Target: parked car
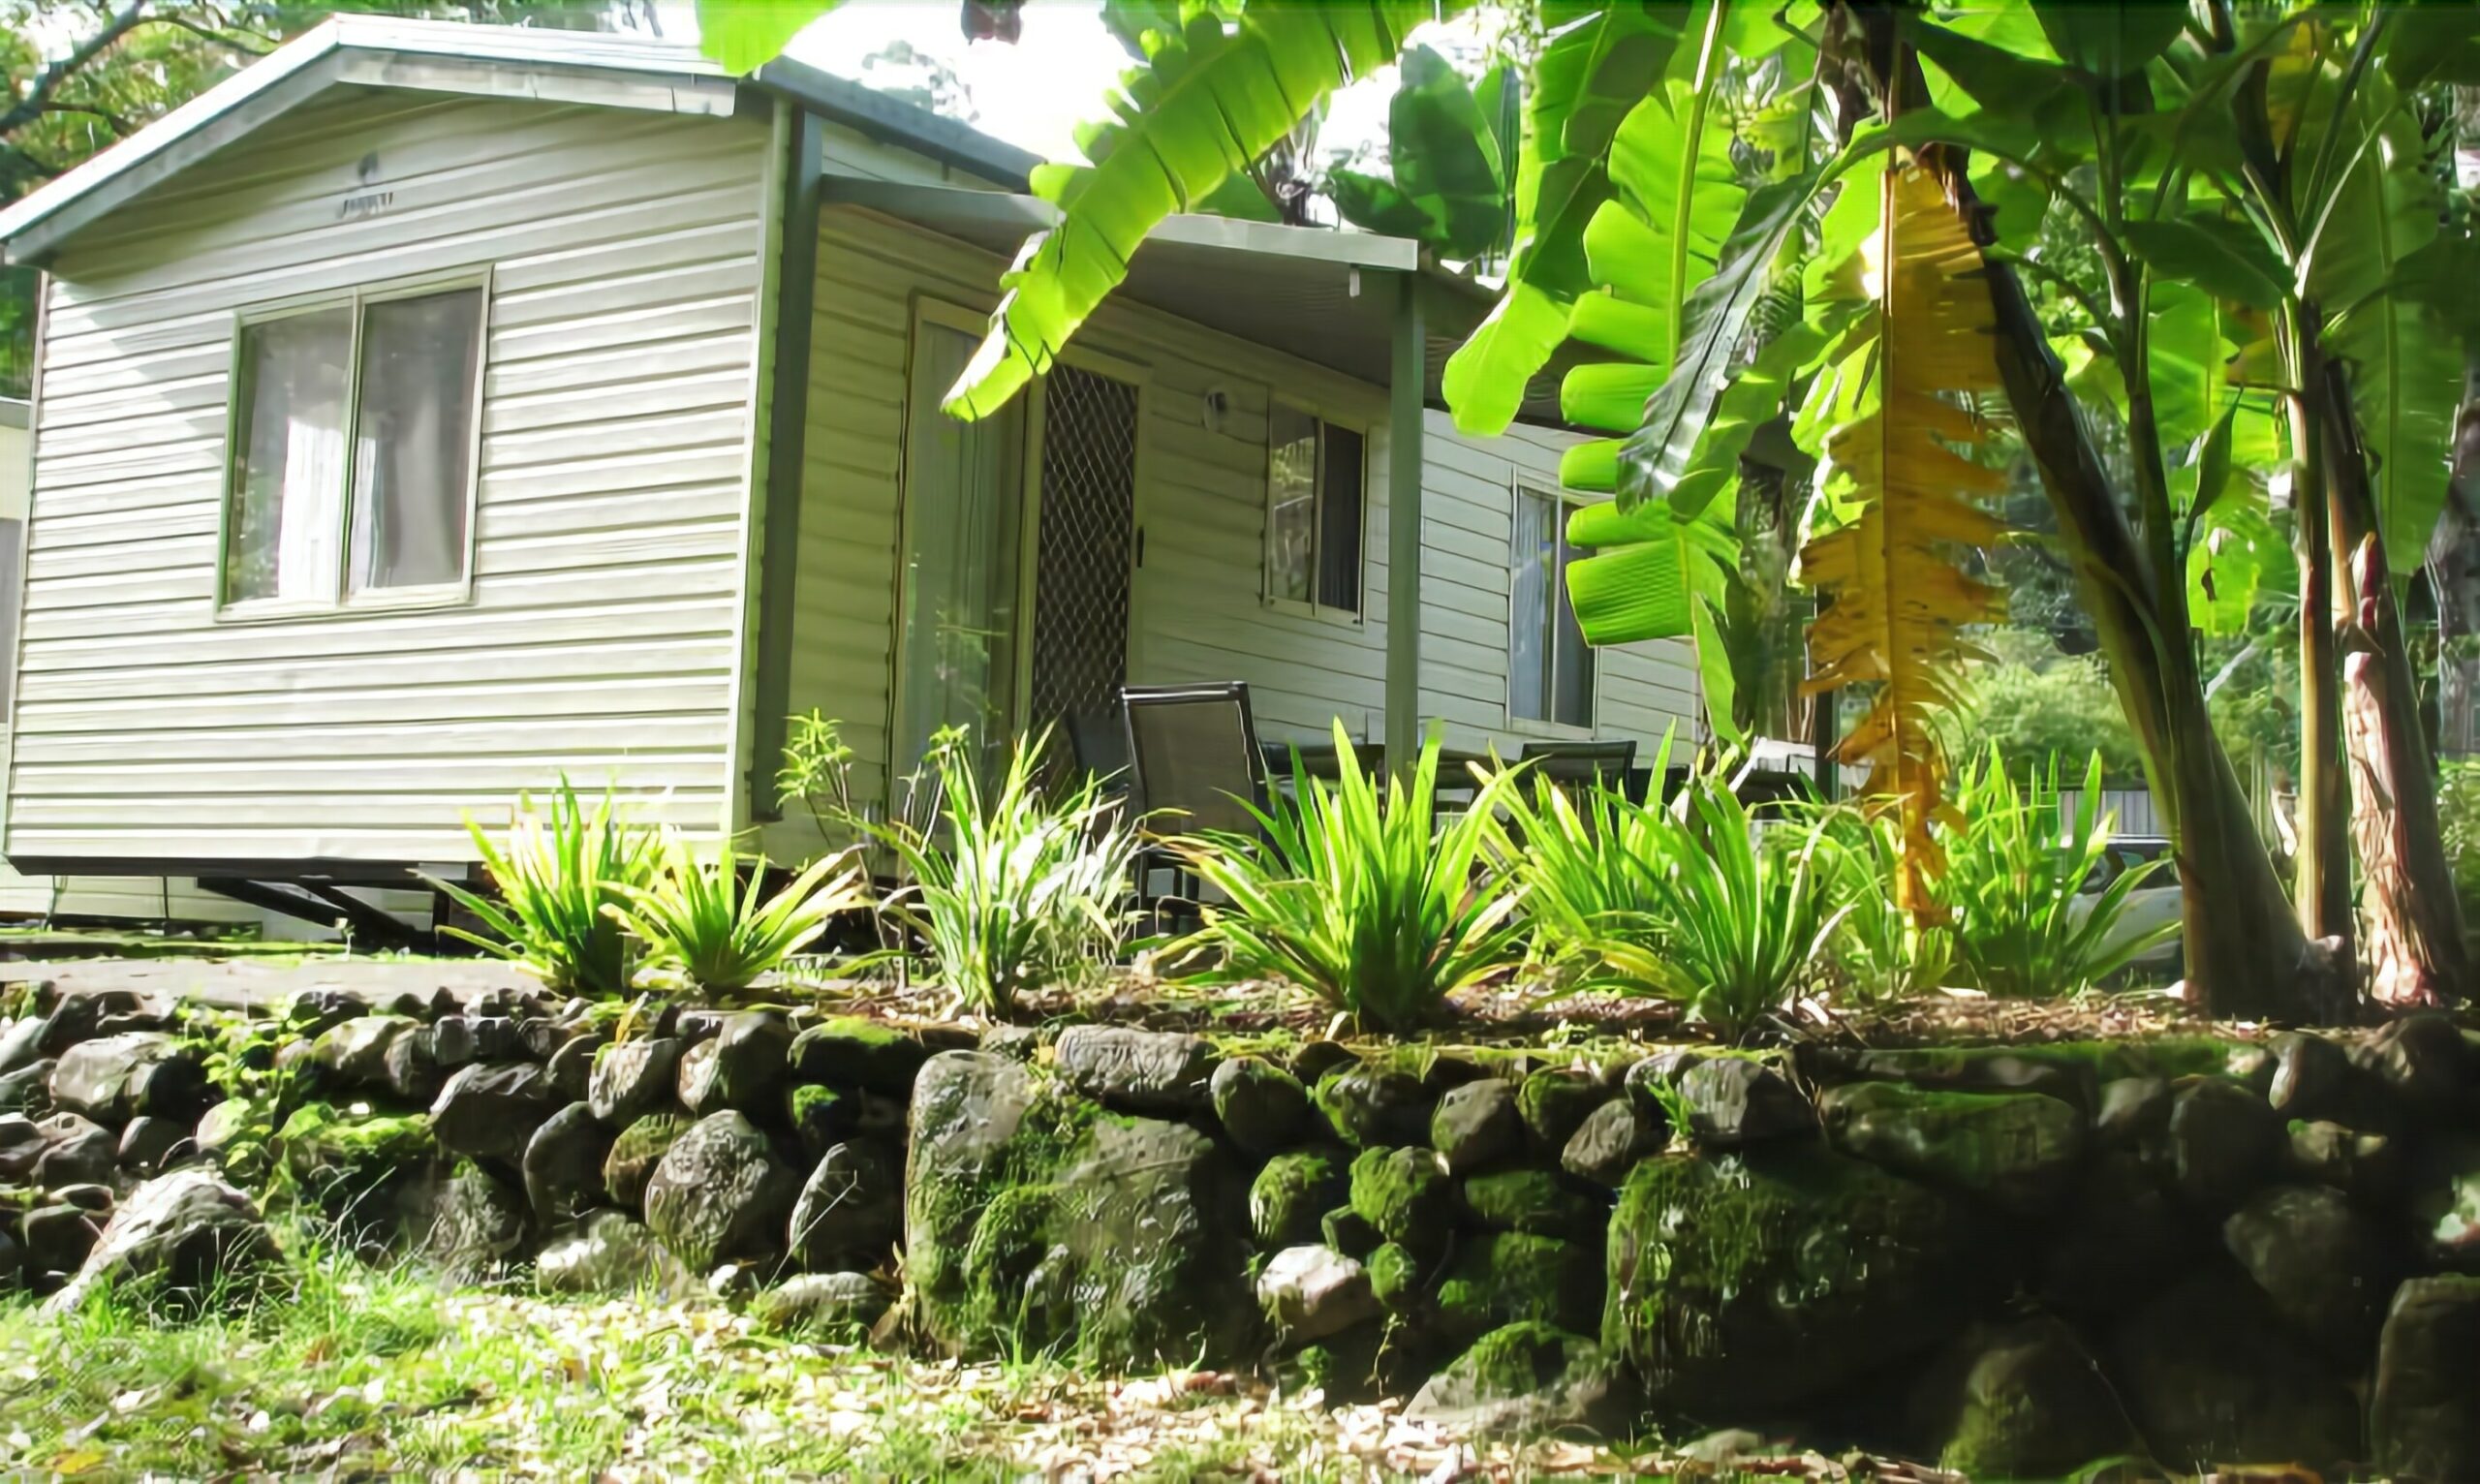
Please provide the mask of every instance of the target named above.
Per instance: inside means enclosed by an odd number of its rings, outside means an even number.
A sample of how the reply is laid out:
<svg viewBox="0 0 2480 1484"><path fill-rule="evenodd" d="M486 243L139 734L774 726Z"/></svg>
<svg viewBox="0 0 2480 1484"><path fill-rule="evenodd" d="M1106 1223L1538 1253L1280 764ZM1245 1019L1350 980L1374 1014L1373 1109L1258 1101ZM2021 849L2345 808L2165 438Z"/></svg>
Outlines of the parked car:
<svg viewBox="0 0 2480 1484"><path fill-rule="evenodd" d="M2154 932L2165 923L2175 925L2183 920L2183 892L2174 863L2170 864L2171 843L2164 837L2125 836L2113 839L2105 856L2078 899L2090 902L2126 872L2152 860L2165 862L2130 894L2113 940L2121 943ZM2139 979L2177 979L2185 971L2181 939L2176 932L2134 961L2130 968Z"/></svg>

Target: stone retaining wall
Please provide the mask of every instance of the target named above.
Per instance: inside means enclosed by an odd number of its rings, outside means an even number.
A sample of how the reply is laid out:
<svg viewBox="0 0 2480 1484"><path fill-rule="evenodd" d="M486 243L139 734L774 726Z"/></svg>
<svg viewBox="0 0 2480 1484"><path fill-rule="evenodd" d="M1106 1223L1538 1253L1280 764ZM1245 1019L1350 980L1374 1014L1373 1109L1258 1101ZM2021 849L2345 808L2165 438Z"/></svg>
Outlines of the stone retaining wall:
<svg viewBox="0 0 2480 1484"><path fill-rule="evenodd" d="M1192 1036L1108 1028L894 1031L863 1020L667 1010L621 1041L582 1005L365 1003L328 993L238 1053L287 1089L281 1107L224 1098L196 1030L128 996L81 995L1 1030L0 1175L0 1282L68 1285L148 1178L209 1168L294 1198L376 1246L411 1241L465 1275L529 1265L549 1289L711 1288L747 1297L776 1322L976 1354L1062 1350L1102 1367L1253 1366L1337 1396L1410 1395L1418 1413L1480 1427L1744 1427L1930 1456L1972 1476L2052 1475L2107 1455L2148 1454L2172 1469L2248 1459L2442 1480L2480 1476L2480 1043L2443 1017L2412 1018L2369 1035L1870 1053L1814 1047L1769 1057L1300 1044L1251 1056Z"/></svg>

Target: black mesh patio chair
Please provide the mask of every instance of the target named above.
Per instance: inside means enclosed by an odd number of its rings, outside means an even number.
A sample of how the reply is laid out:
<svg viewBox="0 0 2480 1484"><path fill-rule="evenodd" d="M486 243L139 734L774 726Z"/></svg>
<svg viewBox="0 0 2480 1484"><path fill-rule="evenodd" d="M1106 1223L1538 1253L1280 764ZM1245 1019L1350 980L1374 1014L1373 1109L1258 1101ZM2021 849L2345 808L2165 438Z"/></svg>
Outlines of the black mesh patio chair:
<svg viewBox="0 0 2480 1484"><path fill-rule="evenodd" d="M1531 765L1528 772L1564 789L1599 783L1615 788L1628 789L1633 773L1637 740L1628 739L1582 741L1535 741L1523 744L1517 761Z"/></svg>
<svg viewBox="0 0 2480 1484"><path fill-rule="evenodd" d="M1266 785L1246 682L1122 688L1121 696L1133 807L1149 819L1149 836L1220 832L1255 837L1260 828L1247 806L1266 807ZM1167 866L1173 873L1173 892L1194 899L1196 884L1168 850L1156 844L1139 862L1140 899L1146 897L1153 869Z"/></svg>

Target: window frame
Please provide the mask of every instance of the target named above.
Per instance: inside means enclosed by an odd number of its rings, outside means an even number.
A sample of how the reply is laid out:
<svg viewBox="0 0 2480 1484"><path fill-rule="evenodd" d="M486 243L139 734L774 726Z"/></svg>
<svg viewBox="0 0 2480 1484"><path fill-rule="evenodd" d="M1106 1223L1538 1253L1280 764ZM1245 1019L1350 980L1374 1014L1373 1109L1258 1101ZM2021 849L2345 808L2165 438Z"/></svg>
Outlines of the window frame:
<svg viewBox="0 0 2480 1484"><path fill-rule="evenodd" d="M218 623L257 623L354 616L372 612L443 608L469 604L474 597L483 419L495 299L495 267L486 265L262 301L232 311L228 352L226 421L218 501L213 616ZM352 592L352 536L361 405L365 311L371 305L470 290L480 291L479 346L467 397L471 415L464 492L464 538L460 576L453 582L376 589ZM230 588L234 484L254 389L246 373L245 335L254 326L339 308L351 312L351 331L345 396L346 481L334 510L338 558L327 596L310 599L232 599Z"/></svg>
<svg viewBox="0 0 2480 1484"><path fill-rule="evenodd" d="M1369 587L1368 533L1371 509L1371 435L1366 423L1333 416L1314 403L1293 396L1269 396L1259 496L1261 527L1261 602L1267 608L1337 624L1359 626L1365 623ZM1280 596L1275 589L1274 461L1276 450L1272 423L1277 408L1286 409L1309 419L1318 429L1319 445L1310 521L1312 536L1309 562L1312 597L1306 601ZM1355 538L1358 548L1356 594L1360 604L1350 608L1325 603L1317 590L1320 571L1319 544L1324 531L1325 486L1325 430L1329 427L1354 434L1361 440L1360 512Z"/></svg>
<svg viewBox="0 0 2480 1484"><path fill-rule="evenodd" d="M1562 551L1570 549L1566 540L1566 517L1590 501L1558 486L1548 486L1519 478L1511 482L1507 598L1508 624L1505 716L1509 732L1560 740L1589 739L1597 734L1603 693L1603 654L1601 648L1587 643L1589 696L1588 715L1582 724L1518 715L1513 661L1515 625L1525 620L1517 610L1516 585L1514 581L1516 514L1522 500L1534 498L1549 501L1558 511L1557 545ZM1545 677L1555 677L1557 661L1554 645L1560 627L1553 612L1544 638ZM1564 583L1565 561L1553 574L1553 603L1573 607Z"/></svg>

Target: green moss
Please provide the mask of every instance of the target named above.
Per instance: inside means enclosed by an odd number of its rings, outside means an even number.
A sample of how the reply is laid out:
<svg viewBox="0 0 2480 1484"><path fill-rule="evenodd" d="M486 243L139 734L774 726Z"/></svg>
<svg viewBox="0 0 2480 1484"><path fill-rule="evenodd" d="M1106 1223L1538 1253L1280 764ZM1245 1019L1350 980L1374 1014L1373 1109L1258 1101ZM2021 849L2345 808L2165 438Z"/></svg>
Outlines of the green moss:
<svg viewBox="0 0 2480 1484"><path fill-rule="evenodd" d="M603 1168L606 1190L623 1206L636 1206L642 1199L645 1185L663 1155L692 1126L690 1120L678 1114L659 1113L640 1117L616 1137Z"/></svg>
<svg viewBox="0 0 2480 1484"><path fill-rule="evenodd" d="M1525 1320L1499 1327L1477 1341L1458 1363L1458 1370L1470 1373L1487 1395L1517 1396L1537 1391L1556 1381L1566 1370L1570 1348L1590 1343L1553 1324L1537 1320Z"/></svg>
<svg viewBox="0 0 2480 1484"><path fill-rule="evenodd" d="M1461 1186L1466 1210L1484 1227L1598 1244L1607 1222L1607 1205L1558 1175L1544 1170L1517 1170L1466 1177Z"/></svg>
<svg viewBox="0 0 2480 1484"><path fill-rule="evenodd" d="M804 1029L793 1039L788 1058L795 1081L823 1083L846 1089L857 1088L891 1096L906 1096L929 1052L912 1034L861 1017L836 1017Z"/></svg>
<svg viewBox="0 0 2480 1484"><path fill-rule="evenodd" d="M800 1139L805 1152L816 1159L858 1125L859 1098L820 1084L801 1084L791 1089L787 1102L791 1128Z"/></svg>
<svg viewBox="0 0 2480 1484"><path fill-rule="evenodd" d="M1365 1259L1364 1265L1374 1291L1381 1305L1391 1313L1402 1314L1413 1314L1423 1307L1423 1280L1426 1266L1410 1251L1397 1244L1387 1244L1380 1247Z"/></svg>
<svg viewBox="0 0 2480 1484"><path fill-rule="evenodd" d="M1350 1165L1350 1208L1388 1240L1423 1251L1435 1251L1451 1224L1454 1213L1454 1189L1436 1154L1424 1148L1365 1150Z"/></svg>
<svg viewBox="0 0 2480 1484"><path fill-rule="evenodd" d="M1556 1067L1534 1072L1519 1085L1517 1108L1533 1137L1543 1147L1554 1152L1562 1148L1592 1112L1618 1094L1618 1090L1581 1069Z"/></svg>
<svg viewBox="0 0 2480 1484"><path fill-rule="evenodd" d="M1782 1145L1720 1160L1678 1154L1640 1161L1620 1194L1606 1244L1610 1301L1602 1320L1602 1348L1634 1368L1657 1404L1698 1411L1720 1406L1775 1405L1855 1379L1877 1358L1924 1345L1943 1334L1994 1285L2009 1282L2015 1253L1965 1203L1817 1144Z"/></svg>
<svg viewBox="0 0 2480 1484"><path fill-rule="evenodd" d="M1276 1248L1318 1240L1322 1214L1348 1199L1349 1187L1346 1172L1331 1157L1314 1151L1278 1155L1265 1165L1252 1185L1249 1200L1252 1228L1259 1244Z"/></svg>
<svg viewBox="0 0 2480 1484"><path fill-rule="evenodd" d="M1337 1135L1355 1147L1417 1145L1425 1138L1434 1100L1416 1077L1403 1071L1355 1064L1335 1068L1319 1079L1311 1098Z"/></svg>
<svg viewBox="0 0 2480 1484"><path fill-rule="evenodd" d="M426 1162L437 1156L427 1115L342 1114L329 1104L313 1102L294 1110L274 1137L288 1170L304 1177L326 1170L343 1170L366 1177L381 1177L406 1165Z"/></svg>
<svg viewBox="0 0 2480 1484"><path fill-rule="evenodd" d="M1581 1244L1512 1232L1491 1234L1462 1243L1438 1288L1437 1311L1442 1331L1468 1340L1506 1324L1534 1320L1573 1331L1589 1331L1599 1321L1604 1288L1601 1252Z"/></svg>

